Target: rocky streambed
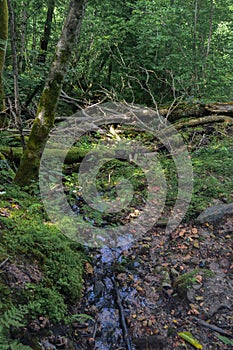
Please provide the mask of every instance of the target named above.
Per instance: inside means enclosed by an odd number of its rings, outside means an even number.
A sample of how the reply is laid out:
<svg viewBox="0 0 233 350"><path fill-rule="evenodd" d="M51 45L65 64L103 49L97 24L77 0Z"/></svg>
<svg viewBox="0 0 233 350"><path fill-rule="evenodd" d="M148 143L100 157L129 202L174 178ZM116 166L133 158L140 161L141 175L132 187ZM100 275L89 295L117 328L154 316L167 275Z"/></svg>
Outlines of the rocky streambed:
<svg viewBox="0 0 233 350"><path fill-rule="evenodd" d="M77 333L76 349L112 350L129 349L203 349L231 349L233 342L232 328L233 324L233 274L232 247L233 217L227 205L221 208L214 207L199 218L201 222L180 225L171 235L167 236L163 227L155 227L139 240L131 245L115 248L104 247L91 251L92 261L86 264L85 287L83 298L75 312L91 315L92 319L80 324L75 325Z"/></svg>
<svg viewBox="0 0 233 350"><path fill-rule="evenodd" d="M66 349L107 350L194 349L213 350L233 348L233 275L232 244L233 220L232 205L222 205L207 210L194 222L181 224L171 235L167 234L164 227L155 226L138 240L124 246L114 248L104 247L93 249L88 248L90 259L85 265L83 296L78 305L73 305L69 310L71 315L77 315L69 325L65 324L54 325L45 317L35 320L24 332L24 343L36 350ZM18 284L25 276L25 269L15 271L7 260L1 269ZM38 277L36 271L27 270L27 275Z"/></svg>

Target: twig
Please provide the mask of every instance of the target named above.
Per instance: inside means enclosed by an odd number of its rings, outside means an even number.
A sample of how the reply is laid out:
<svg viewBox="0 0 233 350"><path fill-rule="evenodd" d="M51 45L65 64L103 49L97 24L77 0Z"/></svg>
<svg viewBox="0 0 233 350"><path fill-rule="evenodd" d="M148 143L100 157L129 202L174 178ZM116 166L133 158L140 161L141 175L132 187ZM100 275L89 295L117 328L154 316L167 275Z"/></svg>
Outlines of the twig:
<svg viewBox="0 0 233 350"><path fill-rule="evenodd" d="M60 99L68 103L75 105L78 109L82 110L83 108L80 104L80 103L84 105L85 103L86 105L86 102L82 100L76 99L68 95L62 90L61 89Z"/></svg>
<svg viewBox="0 0 233 350"><path fill-rule="evenodd" d="M232 334L226 331L219 327L212 324L210 324L207 322L196 317L193 317L195 321L199 323L199 324L212 330L221 334L231 337L233 336Z"/></svg>
<svg viewBox="0 0 233 350"><path fill-rule="evenodd" d="M95 338L97 330L97 322L95 322L93 331L92 336L93 340Z"/></svg>
<svg viewBox="0 0 233 350"><path fill-rule="evenodd" d="M122 304L122 299L115 279L113 275L111 278L111 279L113 283L116 295L116 300L118 307L120 316L120 320L123 332L123 335L127 350L133 350L131 344L130 336L128 332L128 328L126 324L125 314L124 312L124 308Z"/></svg>
<svg viewBox="0 0 233 350"><path fill-rule="evenodd" d="M8 262L9 258L9 257L5 259L0 265L0 269Z"/></svg>

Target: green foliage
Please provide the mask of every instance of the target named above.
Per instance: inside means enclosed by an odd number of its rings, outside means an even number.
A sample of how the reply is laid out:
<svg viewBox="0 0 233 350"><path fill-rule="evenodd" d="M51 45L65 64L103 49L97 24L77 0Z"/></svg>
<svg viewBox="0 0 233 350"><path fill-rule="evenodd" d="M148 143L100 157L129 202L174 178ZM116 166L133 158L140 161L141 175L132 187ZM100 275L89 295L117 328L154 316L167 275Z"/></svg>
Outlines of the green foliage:
<svg viewBox="0 0 233 350"><path fill-rule="evenodd" d="M1 234L0 252L2 257L9 257L13 262L16 256L18 260L22 260L27 264L37 264L42 276L35 282L31 282L20 288L19 293L16 289L10 294L3 284L0 280L1 294L5 296L5 301L6 305L17 303L27 305L29 318L33 318L43 315L50 318L53 321L60 321L65 317L68 304L77 302L81 295L83 264L86 258L79 244L72 241L60 233L56 227L45 220L46 216L42 210L42 206L38 199L20 190L11 184L11 186L5 188L6 192L0 198L0 207L3 214L0 218L0 224L2 229Z"/></svg>
<svg viewBox="0 0 233 350"><path fill-rule="evenodd" d="M232 175L233 160L232 156L233 148L233 144L230 136L223 137L225 129L220 127L218 134L222 137L209 136L209 140L207 145L201 146L197 140L198 147L190 153L192 159L194 180L192 200L186 215L187 220L194 218L210 205L222 200L230 203L232 199L231 194L233 190ZM110 161L106 161L99 171L95 178L97 190L107 203L117 198L116 185L123 179L128 180L133 187L134 194L129 206L127 206L128 213L138 207L142 206L147 197L147 182L143 170L139 167L125 160L115 159ZM74 172L70 175L65 176L64 183L70 204L73 205L79 204L80 213L85 215L87 219L95 225L100 226L106 220L113 223L115 221L119 223L119 216L115 215L115 218L109 214L105 213L104 207L101 207L99 211L82 202L82 198L80 198L79 179L78 173ZM177 197L178 184L177 171L174 161L167 151L162 149L156 155L158 160L162 167L166 179L167 189L166 204L168 208L173 206ZM156 145L156 140L151 140L151 135L142 133L135 135L126 130L120 136L129 140L132 138L142 143L150 150L150 147ZM93 134L88 141L85 135L85 144L89 149L93 141ZM130 194L131 188L125 188L124 196L128 199ZM199 132L205 133L204 128L198 128ZM86 179L92 176L90 171ZM184 131L184 138L188 137ZM79 142L82 144L82 137ZM93 183L90 179L88 183ZM97 140L94 140L95 145ZM100 152L100 147L97 151Z"/></svg>
<svg viewBox="0 0 233 350"><path fill-rule="evenodd" d="M102 199L101 204L99 202L98 197L95 205L95 209L85 203L81 205L80 212L84 215L86 220L97 226L101 226L103 222L110 221L113 225L120 224L120 217L126 216L131 210L133 211L134 207L143 206L144 202L147 197L147 181L144 173L142 169L134 164L126 160L116 159L111 160L106 158L106 163L100 168L95 180L96 180L96 188ZM68 198L71 205L75 205L78 200L79 186L77 173L73 173L72 175L65 176L64 183L68 192ZM105 209L105 202L107 207L109 203L114 201L120 197L123 204L131 197L132 191L133 194L127 209L118 215L108 214ZM117 191L117 187L120 182L122 184L123 178L125 182L124 190L121 197ZM93 183L90 179L93 175L90 169L90 171L86 178L87 183Z"/></svg>
<svg viewBox="0 0 233 350"><path fill-rule="evenodd" d="M233 148L233 144L230 137L225 140L213 140L209 145L194 152L192 158L194 173L194 188L192 200L189 210L188 215L196 216L198 214L217 199L223 199L229 203L232 199L231 194L233 190L232 174L233 160L232 156Z"/></svg>
<svg viewBox="0 0 233 350"><path fill-rule="evenodd" d="M198 282L198 281L196 278L197 275L201 275L205 277L210 277L214 275L215 274L211 271L207 269L194 269L194 270L187 272L178 276L174 282L174 286L181 297L185 297L186 296L187 288L191 287L194 284Z"/></svg>
<svg viewBox="0 0 233 350"><path fill-rule="evenodd" d="M70 72L71 82L78 81L75 85L79 95L90 98L100 94L100 86L103 92L110 91L107 95L113 98L124 99L143 104L153 104L152 95L157 102L170 101L182 95L187 98L198 97L209 100L232 100L232 80L231 69L232 65L231 26L232 7L230 1L225 2L221 1L217 4L208 1L200 2L148 0L110 2L106 0L101 2L93 1L89 3L83 25L83 34L80 45L82 53L78 67L74 65Z"/></svg>
<svg viewBox="0 0 233 350"><path fill-rule="evenodd" d="M153 104L153 99L160 103L166 103L182 96L188 99L197 98L204 100L229 100L233 99L232 89L233 79L231 74L233 61L232 48L232 16L233 8L230 0L210 1L188 1L136 0L122 1L104 0L100 2L96 0L92 0L88 3L82 27L81 39L70 65L64 87L65 93L79 100L84 99L84 104L98 100L103 97L125 100L143 104ZM38 102L49 68L54 52L54 48L58 40L67 9L67 3L55 2L55 6L46 58L46 62L40 62L41 46L47 15L48 7L40 0L39 3L34 1L26 3L28 11L25 22L22 4L15 2L17 44L20 61L22 58L22 68L19 76L20 98L23 105L30 105L34 111L34 102ZM6 59L5 88L7 95L13 95L12 55L8 44ZM70 115L78 109L76 103L68 103L63 100L59 102L58 111L63 115ZM26 38L22 53L20 53L21 43L21 34L25 29L26 24ZM30 111L23 109L23 120L31 119Z"/></svg>
<svg viewBox="0 0 233 350"><path fill-rule="evenodd" d="M52 286L48 288L41 285L37 286L33 285L27 285L27 289L31 294L30 301L28 305L28 312L32 319L38 317L38 315L45 315L50 317L50 319L56 322L63 320L67 311L67 306L64 301L64 297L58 292L57 288Z"/></svg>
<svg viewBox="0 0 233 350"><path fill-rule="evenodd" d="M65 324L71 324L75 322L83 323L87 321L91 321L95 322L95 319L89 315L85 314L76 314L66 317L65 322Z"/></svg>
<svg viewBox="0 0 233 350"><path fill-rule="evenodd" d="M16 329L23 327L25 323L25 316L28 312L27 306L23 306L19 305L18 307L13 306L2 314L0 321L0 344L1 350L28 350L32 349L31 347L23 345L17 340L11 338L12 328L18 328Z"/></svg>
<svg viewBox="0 0 233 350"><path fill-rule="evenodd" d="M38 300L38 295L47 302L42 302L42 306L46 306L44 312L52 318L61 319L64 312L64 307L62 304L61 298L72 303L78 300L81 294L82 280L82 263L85 259L80 252L80 246L70 241L58 232L56 228L36 221L34 213L33 224L25 220L19 220L17 218L12 222L7 224L9 229L9 225L13 225L14 236L9 236L6 232L4 235L5 244L7 245L8 251L14 253L16 250L18 254L25 254L31 259L39 259L43 265L44 273L44 277L40 285L34 289L35 293L33 299L29 289L27 295L28 300ZM47 286L54 286L55 289L49 295L48 291L45 293ZM17 227L17 222L21 224L21 227ZM41 311L44 309L41 305ZM38 305L37 310L40 309ZM29 210L29 215L31 215Z"/></svg>
<svg viewBox="0 0 233 350"><path fill-rule="evenodd" d="M0 184L1 188L4 189L4 186L7 182L9 185L12 181L14 177L14 172L10 167L7 160L0 160L0 173L1 171Z"/></svg>

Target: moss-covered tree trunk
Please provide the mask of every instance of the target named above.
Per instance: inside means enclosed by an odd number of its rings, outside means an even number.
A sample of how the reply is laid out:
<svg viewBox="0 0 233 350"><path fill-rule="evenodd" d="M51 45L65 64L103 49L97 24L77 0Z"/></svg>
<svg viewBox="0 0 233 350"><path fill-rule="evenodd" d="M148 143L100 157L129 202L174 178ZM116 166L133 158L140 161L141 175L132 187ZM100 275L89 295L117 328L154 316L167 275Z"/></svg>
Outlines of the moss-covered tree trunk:
<svg viewBox="0 0 233 350"><path fill-rule="evenodd" d="M3 81L2 77L5 59L5 55L7 43L8 35L8 11L7 0L0 0L0 127L3 127L6 121L5 106L5 98L3 85Z"/></svg>
<svg viewBox="0 0 233 350"><path fill-rule="evenodd" d="M49 76L41 96L37 110L37 115L33 124L26 149L23 154L18 170L15 177L15 182L21 186L29 185L31 180L37 180L40 161L49 133L54 124L55 113L58 101L73 48L79 37L83 18L87 0L71 0L69 10L62 32L61 36L57 45L56 51L53 63L51 67Z"/></svg>

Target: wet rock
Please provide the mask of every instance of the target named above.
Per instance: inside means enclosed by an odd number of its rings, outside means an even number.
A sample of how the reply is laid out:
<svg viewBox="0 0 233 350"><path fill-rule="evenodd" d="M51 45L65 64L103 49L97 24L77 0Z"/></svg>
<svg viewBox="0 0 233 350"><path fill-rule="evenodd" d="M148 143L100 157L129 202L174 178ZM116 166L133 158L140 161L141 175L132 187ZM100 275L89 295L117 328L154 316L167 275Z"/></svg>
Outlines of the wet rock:
<svg viewBox="0 0 233 350"><path fill-rule="evenodd" d="M233 203L229 203L231 204L223 204L212 206L208 208L200 214L196 220L201 223L207 223L205 222L212 223L217 222L221 220L226 216L231 215L233 216Z"/></svg>
<svg viewBox="0 0 233 350"><path fill-rule="evenodd" d="M102 281L97 280L95 283L94 288L94 292L96 297L99 296L101 296L102 295L105 288L105 287Z"/></svg>
<svg viewBox="0 0 233 350"><path fill-rule="evenodd" d="M205 286L203 295L204 299L204 307L206 315L210 318L216 313L223 309L231 309L233 306L233 282L227 279L225 275L219 272L213 277L207 279Z"/></svg>

